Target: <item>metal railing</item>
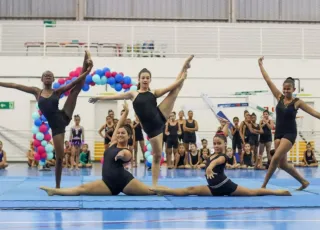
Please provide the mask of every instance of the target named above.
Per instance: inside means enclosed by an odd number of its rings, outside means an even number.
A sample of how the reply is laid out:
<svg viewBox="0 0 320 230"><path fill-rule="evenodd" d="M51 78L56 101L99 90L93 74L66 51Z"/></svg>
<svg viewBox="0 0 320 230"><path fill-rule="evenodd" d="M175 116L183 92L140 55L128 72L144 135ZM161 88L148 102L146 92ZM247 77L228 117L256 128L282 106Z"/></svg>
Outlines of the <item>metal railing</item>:
<svg viewBox="0 0 320 230"><path fill-rule="evenodd" d="M189 54L194 54L200 57L221 58L255 58L262 55L274 58L307 59L320 58L320 26L303 26L299 27L287 26L259 26L250 24L246 25L233 24L229 25L218 25L190 26L169 23L165 24L155 23L140 25L111 24L105 25L98 23L87 24L83 23L67 24L58 24L53 27L46 27L46 25L25 23L26 24L10 23L1 23L0 28L0 55L13 56L81 56L83 50L89 48L94 56L139 57L184 57Z"/></svg>

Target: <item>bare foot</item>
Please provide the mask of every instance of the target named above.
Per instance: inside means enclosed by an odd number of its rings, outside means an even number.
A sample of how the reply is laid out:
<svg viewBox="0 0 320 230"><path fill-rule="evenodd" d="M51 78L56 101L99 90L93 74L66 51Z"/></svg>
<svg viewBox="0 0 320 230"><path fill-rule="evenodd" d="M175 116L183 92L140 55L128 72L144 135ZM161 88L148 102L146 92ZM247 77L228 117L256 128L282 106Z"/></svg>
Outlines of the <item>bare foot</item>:
<svg viewBox="0 0 320 230"><path fill-rule="evenodd" d="M308 187L310 183L309 182L305 180L304 182L303 182L301 187L297 189L297 191L301 191Z"/></svg>
<svg viewBox="0 0 320 230"><path fill-rule="evenodd" d="M290 192L286 190L278 190L277 193L278 191L278 195L283 196L292 196Z"/></svg>
<svg viewBox="0 0 320 230"><path fill-rule="evenodd" d="M153 187L148 190L155 192L158 196L162 196L165 194L163 193L165 189L163 188L155 187Z"/></svg>
<svg viewBox="0 0 320 230"><path fill-rule="evenodd" d="M53 196L54 194L54 188L44 187L46 186L42 186L39 188L45 191L46 191L49 196Z"/></svg>

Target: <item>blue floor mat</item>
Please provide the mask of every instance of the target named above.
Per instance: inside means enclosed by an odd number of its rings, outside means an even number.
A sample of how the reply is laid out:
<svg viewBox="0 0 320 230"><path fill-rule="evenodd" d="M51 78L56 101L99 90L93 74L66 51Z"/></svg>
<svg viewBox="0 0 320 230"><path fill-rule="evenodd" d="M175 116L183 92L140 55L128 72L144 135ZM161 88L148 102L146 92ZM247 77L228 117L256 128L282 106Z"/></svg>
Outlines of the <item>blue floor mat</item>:
<svg viewBox="0 0 320 230"><path fill-rule="evenodd" d="M300 185L292 179L279 179L269 180L268 189L289 189L292 193L292 197L286 197L267 196L261 197L199 197L195 196L185 197L163 196L128 196L121 194L118 196L53 196L49 197L45 192L39 189L39 186L54 186L54 181L52 177L7 177L5 179L0 177L3 186L0 187L0 208L3 209L221 209L244 208L271 208L280 207L284 208L291 207L320 207L320 200L318 196L320 193L320 179L313 179L306 191L294 191ZM202 178L168 178L159 180L159 185L167 186L173 188L181 188L200 185L206 185L206 180ZM73 176L71 177L63 177L62 187L68 187L79 186L81 183L100 179L100 177L85 176ZM248 188L259 188L262 183L262 179L249 179L237 178L232 181ZM151 179L140 180L148 185L151 185Z"/></svg>

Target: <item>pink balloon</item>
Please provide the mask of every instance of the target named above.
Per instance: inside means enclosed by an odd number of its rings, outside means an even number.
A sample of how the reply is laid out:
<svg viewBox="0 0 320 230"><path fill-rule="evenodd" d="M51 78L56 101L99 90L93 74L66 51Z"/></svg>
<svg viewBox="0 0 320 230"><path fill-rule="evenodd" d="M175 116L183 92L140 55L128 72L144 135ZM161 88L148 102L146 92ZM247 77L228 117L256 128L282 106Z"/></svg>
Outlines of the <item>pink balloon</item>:
<svg viewBox="0 0 320 230"><path fill-rule="evenodd" d="M62 85L65 83L65 79L60 78L58 81L59 84Z"/></svg>
<svg viewBox="0 0 320 230"><path fill-rule="evenodd" d="M48 141L48 143L51 139L51 135L49 133L44 135L44 140Z"/></svg>
<svg viewBox="0 0 320 230"><path fill-rule="evenodd" d="M108 79L109 78L112 76L112 73L110 72L106 72L105 75Z"/></svg>
<svg viewBox="0 0 320 230"><path fill-rule="evenodd" d="M40 154L40 159L46 159L47 157L47 153L45 152Z"/></svg>
<svg viewBox="0 0 320 230"><path fill-rule="evenodd" d="M41 154L35 153L34 157L36 161L40 161L41 158L40 155Z"/></svg>
<svg viewBox="0 0 320 230"><path fill-rule="evenodd" d="M37 149L38 154L40 154L40 155L44 153L45 153L45 147L41 146L40 145Z"/></svg>
<svg viewBox="0 0 320 230"><path fill-rule="evenodd" d="M127 84L124 84L122 85L123 89L129 89L131 87Z"/></svg>
<svg viewBox="0 0 320 230"><path fill-rule="evenodd" d="M160 164L161 166L164 162L164 158L161 158Z"/></svg>
<svg viewBox="0 0 320 230"><path fill-rule="evenodd" d="M48 128L46 125L42 124L39 129L40 132L45 133L47 132Z"/></svg>
<svg viewBox="0 0 320 230"><path fill-rule="evenodd" d="M33 142L34 147L38 147L41 146L41 141L40 141L36 139L34 139Z"/></svg>
<svg viewBox="0 0 320 230"><path fill-rule="evenodd" d="M117 74L117 72L112 72L111 74L114 78Z"/></svg>

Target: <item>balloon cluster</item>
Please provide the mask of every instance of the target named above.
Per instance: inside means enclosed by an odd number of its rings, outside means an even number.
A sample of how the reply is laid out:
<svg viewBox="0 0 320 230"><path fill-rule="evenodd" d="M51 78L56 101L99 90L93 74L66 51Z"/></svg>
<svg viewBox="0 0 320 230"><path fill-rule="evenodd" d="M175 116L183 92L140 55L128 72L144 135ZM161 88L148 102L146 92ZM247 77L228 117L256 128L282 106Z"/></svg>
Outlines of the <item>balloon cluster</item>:
<svg viewBox="0 0 320 230"><path fill-rule="evenodd" d="M32 117L34 121L34 124L32 128L33 138L33 143L35 154L34 158L38 161L41 166L45 165L46 160L50 160L54 157L53 152L54 148L52 144L50 144L51 136L49 132L50 128L46 118L45 117L41 112L39 108L37 103L36 106L37 111L32 114Z"/></svg>
<svg viewBox="0 0 320 230"><path fill-rule="evenodd" d="M146 166L150 168L152 167L153 157L152 147L150 141L149 143L149 139L147 136L147 140L145 145L143 149L144 151L144 155L146 160L145 162ZM160 165L162 165L164 161L164 152L162 152L161 158Z"/></svg>
<svg viewBox="0 0 320 230"><path fill-rule="evenodd" d="M90 90L90 86L100 85L104 85L108 84L118 92L122 91L126 92L130 90L135 92L137 89L137 83L128 76L124 76L123 72L119 72L112 71L106 67L105 68L96 70L92 73L87 75L84 86L83 85L82 90L86 92ZM64 86L69 84L74 81L81 75L82 67L78 67L74 71L69 72L69 77L65 78L59 78L53 85L53 89L57 89ZM61 95L61 98L70 94L70 90Z"/></svg>

